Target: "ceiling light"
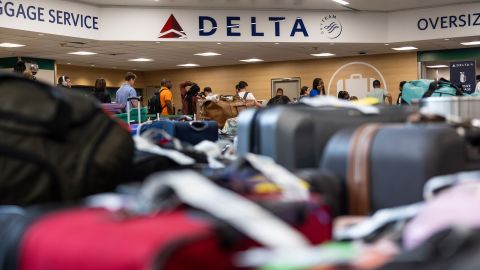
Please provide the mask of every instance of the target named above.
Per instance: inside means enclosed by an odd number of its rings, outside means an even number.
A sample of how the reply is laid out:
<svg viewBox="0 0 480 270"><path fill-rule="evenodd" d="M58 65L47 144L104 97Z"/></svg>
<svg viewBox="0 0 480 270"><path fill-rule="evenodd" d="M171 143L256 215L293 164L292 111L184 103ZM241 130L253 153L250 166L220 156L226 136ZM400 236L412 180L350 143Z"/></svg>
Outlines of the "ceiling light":
<svg viewBox="0 0 480 270"><path fill-rule="evenodd" d="M134 59L130 59L127 61L136 62L150 62L154 61L153 59L145 58L138 58Z"/></svg>
<svg viewBox="0 0 480 270"><path fill-rule="evenodd" d="M315 54L310 54L313 56L318 57L322 57L335 56L335 54L329 53L319 53Z"/></svg>
<svg viewBox="0 0 480 270"><path fill-rule="evenodd" d="M186 64L180 64L176 66L183 67L196 67L200 66L198 64L188 63Z"/></svg>
<svg viewBox="0 0 480 270"><path fill-rule="evenodd" d="M203 53L198 53L194 55L201 56L217 56L221 55L221 54L213 52L207 52Z"/></svg>
<svg viewBox="0 0 480 270"><path fill-rule="evenodd" d="M14 48L23 47L26 45L11 43L0 43L0 47L10 48Z"/></svg>
<svg viewBox="0 0 480 270"><path fill-rule="evenodd" d="M480 45L480 41L473 41L471 42L467 42L461 43L462 45L469 46Z"/></svg>
<svg viewBox="0 0 480 270"><path fill-rule="evenodd" d="M263 62L264 60L256 58L250 58L252 59L247 59L239 60L242 62Z"/></svg>
<svg viewBox="0 0 480 270"><path fill-rule="evenodd" d="M71 63L67 63L67 65L71 65Z"/></svg>
<svg viewBox="0 0 480 270"><path fill-rule="evenodd" d="M439 68L448 68L448 66L446 65L434 65L430 66L426 66L426 68L434 69Z"/></svg>
<svg viewBox="0 0 480 270"><path fill-rule="evenodd" d="M92 64L91 67L95 67L96 66Z"/></svg>
<svg viewBox="0 0 480 270"><path fill-rule="evenodd" d="M159 44L162 42L158 41L154 43Z"/></svg>
<svg viewBox="0 0 480 270"><path fill-rule="evenodd" d="M386 46L387 46L391 45L388 43L383 44Z"/></svg>
<svg viewBox="0 0 480 270"><path fill-rule="evenodd" d="M277 42L273 43L276 45L279 45L279 43Z"/></svg>
<svg viewBox="0 0 480 270"><path fill-rule="evenodd" d="M451 40L448 38L443 39L446 41L447 41Z"/></svg>
<svg viewBox="0 0 480 270"><path fill-rule="evenodd" d="M76 52L73 52L67 53L73 55L87 56L92 55L96 55L97 53L85 51L80 51Z"/></svg>
<svg viewBox="0 0 480 270"><path fill-rule="evenodd" d="M333 1L338 3L342 5L349 5L350 3L346 1L342 0L333 0Z"/></svg>
<svg viewBox="0 0 480 270"><path fill-rule="evenodd" d="M221 45L223 44L219 42L216 44Z"/></svg>
<svg viewBox="0 0 480 270"><path fill-rule="evenodd" d="M39 36L44 36L44 34L42 33L38 33Z"/></svg>
<svg viewBox="0 0 480 270"><path fill-rule="evenodd" d="M406 46L404 47L392 48L393 50L400 51L416 50L418 49L418 48L411 46Z"/></svg>

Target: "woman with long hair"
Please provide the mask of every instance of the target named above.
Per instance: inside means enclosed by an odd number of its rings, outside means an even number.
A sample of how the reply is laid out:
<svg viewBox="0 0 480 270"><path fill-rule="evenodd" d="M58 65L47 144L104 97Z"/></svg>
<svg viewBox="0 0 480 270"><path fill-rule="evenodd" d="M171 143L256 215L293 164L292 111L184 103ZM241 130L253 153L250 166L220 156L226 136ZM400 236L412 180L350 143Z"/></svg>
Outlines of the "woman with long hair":
<svg viewBox="0 0 480 270"><path fill-rule="evenodd" d="M310 97L314 97L320 95L326 95L325 90L325 88L323 80L320 78L315 78L313 82L313 84L312 88L310 92Z"/></svg>
<svg viewBox="0 0 480 270"><path fill-rule="evenodd" d="M111 103L111 98L107 91L106 90L106 80L102 78L98 78L100 79L96 79L93 94L93 96L102 103Z"/></svg>

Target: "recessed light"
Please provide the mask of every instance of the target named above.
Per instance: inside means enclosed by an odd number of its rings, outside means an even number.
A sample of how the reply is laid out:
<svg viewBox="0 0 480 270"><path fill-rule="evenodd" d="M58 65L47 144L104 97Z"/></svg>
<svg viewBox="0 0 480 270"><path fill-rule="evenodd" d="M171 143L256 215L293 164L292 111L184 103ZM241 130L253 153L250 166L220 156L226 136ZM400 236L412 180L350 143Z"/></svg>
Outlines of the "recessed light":
<svg viewBox="0 0 480 270"><path fill-rule="evenodd" d="M95 67L96 66L92 64L91 67Z"/></svg>
<svg viewBox="0 0 480 270"><path fill-rule="evenodd" d="M393 50L400 51L416 50L418 49L418 48L411 46L403 46L405 47L392 48Z"/></svg>
<svg viewBox="0 0 480 270"><path fill-rule="evenodd" d="M273 43L276 45L279 45L279 43L277 42Z"/></svg>
<svg viewBox="0 0 480 270"><path fill-rule="evenodd" d="M387 46L391 45L388 43L383 44L386 46Z"/></svg>
<svg viewBox="0 0 480 270"><path fill-rule="evenodd" d="M67 53L73 55L87 56L92 55L96 55L97 53L85 51L80 51L76 52L73 52Z"/></svg>
<svg viewBox="0 0 480 270"><path fill-rule="evenodd" d="M446 41L447 41L451 40L448 38L443 39Z"/></svg>
<svg viewBox="0 0 480 270"><path fill-rule="evenodd" d="M434 65L430 66L426 66L426 68L434 69L439 68L448 68L448 66L446 65Z"/></svg>
<svg viewBox="0 0 480 270"><path fill-rule="evenodd" d="M239 60L242 62L263 62L264 60L256 58L250 58L252 59L247 59Z"/></svg>
<svg viewBox="0 0 480 270"><path fill-rule="evenodd" d="M329 53L319 53L315 54L311 54L312 56L319 57L324 57L335 56L335 54Z"/></svg>
<svg viewBox="0 0 480 270"><path fill-rule="evenodd" d="M471 42L467 42L461 43L462 45L469 46L480 45L480 41L473 41Z"/></svg>
<svg viewBox="0 0 480 270"><path fill-rule="evenodd" d="M71 65L71 63L67 63L67 65Z"/></svg>
<svg viewBox="0 0 480 270"><path fill-rule="evenodd" d="M26 46L22 44L8 43L0 43L0 47L10 48L14 48L23 47Z"/></svg>
<svg viewBox="0 0 480 270"><path fill-rule="evenodd" d="M186 64L180 64L176 66L183 67L196 67L200 66L198 64L188 63Z"/></svg>
<svg viewBox="0 0 480 270"><path fill-rule="evenodd" d="M203 53L198 53L194 55L201 56L217 56L221 55L221 54L213 52L207 52Z"/></svg>
<svg viewBox="0 0 480 270"><path fill-rule="evenodd" d="M223 44L219 42L216 44L221 45Z"/></svg>
<svg viewBox="0 0 480 270"><path fill-rule="evenodd" d="M127 61L136 62L150 62L154 61L153 59L145 58L138 58L134 59L130 59Z"/></svg>
<svg viewBox="0 0 480 270"><path fill-rule="evenodd" d="M346 1L342 0L333 0L333 1L338 3L342 5L349 5L350 3Z"/></svg>
<svg viewBox="0 0 480 270"><path fill-rule="evenodd" d="M154 43L159 44L162 42L158 41Z"/></svg>

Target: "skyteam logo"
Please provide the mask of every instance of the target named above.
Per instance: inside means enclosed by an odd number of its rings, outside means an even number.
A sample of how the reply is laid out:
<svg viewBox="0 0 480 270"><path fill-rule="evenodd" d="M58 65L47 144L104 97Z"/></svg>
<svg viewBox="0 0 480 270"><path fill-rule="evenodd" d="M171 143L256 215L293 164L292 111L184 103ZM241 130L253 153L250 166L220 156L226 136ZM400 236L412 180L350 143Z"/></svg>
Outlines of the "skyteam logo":
<svg viewBox="0 0 480 270"><path fill-rule="evenodd" d="M329 39L335 39L339 37L342 33L343 31L343 27L341 23L337 18L336 15L328 15L322 19L322 22L320 26L321 28L321 33L322 35L326 35Z"/></svg>
<svg viewBox="0 0 480 270"><path fill-rule="evenodd" d="M183 29L180 25L176 19L172 13L163 27L160 33L159 38L176 38L183 39L187 38L187 37Z"/></svg>

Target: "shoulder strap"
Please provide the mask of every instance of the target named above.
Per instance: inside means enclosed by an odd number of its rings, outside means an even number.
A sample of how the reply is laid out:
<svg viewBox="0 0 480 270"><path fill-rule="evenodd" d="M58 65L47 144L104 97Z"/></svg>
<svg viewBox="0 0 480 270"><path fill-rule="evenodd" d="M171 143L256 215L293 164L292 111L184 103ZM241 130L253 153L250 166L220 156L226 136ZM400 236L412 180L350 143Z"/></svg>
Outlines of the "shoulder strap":
<svg viewBox="0 0 480 270"><path fill-rule="evenodd" d="M350 215L368 215L371 210L370 178L370 158L371 146L375 136L381 126L380 124L366 124L356 129L352 137L351 142L348 164L347 181L348 207Z"/></svg>
<svg viewBox="0 0 480 270"><path fill-rule="evenodd" d="M246 100L248 96L248 94L251 92L245 92L245 95L244 93L243 99L245 99Z"/></svg>
<svg viewBox="0 0 480 270"><path fill-rule="evenodd" d="M165 89L163 89L159 91L159 97L161 109L162 112L163 110L163 109L167 107L167 105L165 101L165 105L162 106L161 101L161 94L164 90L165 92Z"/></svg>

